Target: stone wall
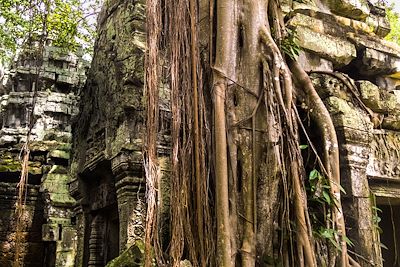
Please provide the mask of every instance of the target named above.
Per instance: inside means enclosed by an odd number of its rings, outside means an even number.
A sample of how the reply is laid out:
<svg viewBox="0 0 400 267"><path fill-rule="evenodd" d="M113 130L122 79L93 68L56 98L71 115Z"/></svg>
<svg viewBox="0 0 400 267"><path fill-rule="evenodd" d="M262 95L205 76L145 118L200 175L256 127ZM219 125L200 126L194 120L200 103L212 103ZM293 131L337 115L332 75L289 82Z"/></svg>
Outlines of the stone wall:
<svg viewBox="0 0 400 267"><path fill-rule="evenodd" d="M347 230L349 237L355 244L351 249L361 257L356 257L362 266L382 266L381 250L377 225L374 199L381 204L391 200L394 205L400 198L398 180L400 176L398 165L399 128L398 126L400 102L399 94L400 48L395 44L383 40L390 30L383 6L377 1L353 0L324 0L311 3L301 3L288 1L284 9L290 13L289 27L296 31L302 51L299 58L303 66L311 75L312 81L331 114L339 138L342 185L347 193L342 195ZM388 261L385 266L391 266Z"/></svg>
<svg viewBox="0 0 400 267"><path fill-rule="evenodd" d="M141 237L144 229L144 197L145 187L142 162L142 135L144 130L143 101L145 34L145 1L126 1L113 0L106 1L98 18L98 36L95 46L95 51L85 90L80 103L80 113L74 127L74 156L71 169L74 179L70 184L70 191L79 204L75 210L79 230L77 266L103 266Z"/></svg>
<svg viewBox="0 0 400 267"><path fill-rule="evenodd" d="M20 158L21 149L26 141L29 125L33 123L30 138L30 152L27 199L22 221L21 260L25 266L74 266L77 234L72 208L77 204L68 192L69 172L69 164L71 148L71 122L78 113L79 93L85 81L85 64L79 56L53 47L44 47L42 59L34 60L31 53L39 50L24 51L9 73L0 100L0 192L0 266L11 266L14 260L15 244L16 218L15 211L17 196L17 184L20 178L21 164Z"/></svg>

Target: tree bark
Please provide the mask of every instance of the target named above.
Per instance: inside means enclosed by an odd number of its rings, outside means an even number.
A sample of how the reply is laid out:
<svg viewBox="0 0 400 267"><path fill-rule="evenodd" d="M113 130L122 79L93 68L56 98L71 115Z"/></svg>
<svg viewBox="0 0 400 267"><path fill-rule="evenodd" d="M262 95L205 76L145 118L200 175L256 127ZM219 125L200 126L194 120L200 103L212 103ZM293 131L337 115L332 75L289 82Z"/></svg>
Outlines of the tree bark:
<svg viewBox="0 0 400 267"><path fill-rule="evenodd" d="M331 194L334 199L335 206L333 209L333 219L340 235L341 253L341 266L345 267L349 265L349 260L347 252L347 247L345 238L346 236L345 226L341 202L340 195L340 174L339 149L336 132L329 113L314 87L310 79L298 62L292 61L290 65L291 70L305 92L308 102L313 104L313 110L310 112L312 117L315 121L322 134L324 153L324 164L330 183Z"/></svg>
<svg viewBox="0 0 400 267"><path fill-rule="evenodd" d="M228 162L226 118L225 111L225 101L227 85L227 81L225 77L229 72L229 68L232 63L232 40L234 20L233 21L234 5L228 0L218 0L216 7L217 20L216 33L216 50L213 77L213 93L214 127L215 161L216 195L217 234L217 265L223 267L233 266L232 257L233 253L231 249L231 238L229 216L229 210Z"/></svg>

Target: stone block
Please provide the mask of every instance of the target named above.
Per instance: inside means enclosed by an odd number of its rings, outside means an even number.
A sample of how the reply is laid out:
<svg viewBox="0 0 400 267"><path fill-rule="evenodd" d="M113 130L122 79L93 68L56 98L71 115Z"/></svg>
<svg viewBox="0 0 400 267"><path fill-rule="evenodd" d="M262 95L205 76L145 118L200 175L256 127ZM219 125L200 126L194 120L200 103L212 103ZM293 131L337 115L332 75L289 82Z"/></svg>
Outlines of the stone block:
<svg viewBox="0 0 400 267"><path fill-rule="evenodd" d="M346 17L360 20L364 20L370 13L370 9L367 0L325 0L322 2L326 2L330 8L333 13Z"/></svg>
<svg viewBox="0 0 400 267"><path fill-rule="evenodd" d="M48 79L51 80L55 80L55 72L43 71L41 71L40 74L40 78Z"/></svg>
<svg viewBox="0 0 400 267"><path fill-rule="evenodd" d="M62 75L60 74L57 79L57 82L69 84L74 85L74 84L78 84L79 82L79 80L77 76L73 75L68 75L64 74Z"/></svg>
<svg viewBox="0 0 400 267"><path fill-rule="evenodd" d="M332 75L315 73L311 73L310 77L315 88L322 99L324 99L330 96L334 96L339 98L350 102L352 98L351 97L351 93L349 93L346 85L340 80ZM336 73L336 75L340 75L345 79L347 78L340 73Z"/></svg>
<svg viewBox="0 0 400 267"><path fill-rule="evenodd" d="M376 83L380 88L385 90L389 92L393 92L396 96L398 100L397 101L399 104L400 102L400 89L400 79L395 77L397 76L395 75L392 75L388 76L380 76L376 78ZM400 74L399 72L398 74L399 76Z"/></svg>
<svg viewBox="0 0 400 267"><path fill-rule="evenodd" d="M325 71L332 72L333 70L333 66L332 62L323 58L322 58L315 54L309 53L305 51L300 51L299 55L297 60L306 72L315 71Z"/></svg>
<svg viewBox="0 0 400 267"><path fill-rule="evenodd" d="M384 117L382 124L382 128L385 129L397 131L400 131L400 115L388 115Z"/></svg>
<svg viewBox="0 0 400 267"><path fill-rule="evenodd" d="M348 127L353 129L358 130L364 131L369 128L370 124L369 118L363 113L356 109L352 103L337 97L332 97L326 98L326 103L328 106L328 110L331 114L334 122L335 127Z"/></svg>
<svg viewBox="0 0 400 267"><path fill-rule="evenodd" d="M70 101L68 97L68 95L59 93L52 93L54 94L50 94L47 99L48 102L65 103L68 104L70 103Z"/></svg>
<svg viewBox="0 0 400 267"><path fill-rule="evenodd" d="M105 266L108 267L118 267L127 266L138 267L143 266L144 262L145 254L144 245L143 241L139 240L133 245L127 249L123 252L118 257L111 261Z"/></svg>
<svg viewBox="0 0 400 267"><path fill-rule="evenodd" d="M42 227L42 240L45 241L57 241L59 232L58 225L52 224L43 224Z"/></svg>
<svg viewBox="0 0 400 267"><path fill-rule="evenodd" d="M70 207L74 205L75 205L76 202L74 198L71 197L68 192L60 193L54 193L50 194L50 199L53 205L57 206L58 207Z"/></svg>
<svg viewBox="0 0 400 267"><path fill-rule="evenodd" d="M380 90L380 88L374 84L368 81L357 81L356 84L359 89L360 93L360 97L364 104L375 112L382 113L390 113L394 111L397 107L398 101L397 103L397 98L394 94L390 93L385 90Z"/></svg>
<svg viewBox="0 0 400 267"><path fill-rule="evenodd" d="M367 17L366 22L369 25L373 28L374 33L378 36L383 38L387 35L388 35L391 29L390 26L389 22L386 16L378 16L373 14L369 14L371 15Z"/></svg>
<svg viewBox="0 0 400 267"><path fill-rule="evenodd" d="M394 56L371 48L366 48L362 52L360 56L360 63L363 63L359 68L361 74L369 76L380 75L388 75L398 73L400 72L400 59L398 56Z"/></svg>
<svg viewBox="0 0 400 267"><path fill-rule="evenodd" d="M308 28L301 26L297 26L296 31L298 36L299 44L302 48L310 52L318 55L323 58L327 59L333 62L336 66L341 66L349 64L356 56L356 50L354 45L347 40L332 36L315 32Z"/></svg>
<svg viewBox="0 0 400 267"><path fill-rule="evenodd" d="M51 158L56 158L69 160L70 158L70 153L63 150L53 150L49 152L48 157Z"/></svg>
<svg viewBox="0 0 400 267"><path fill-rule="evenodd" d="M77 230L72 227L68 227L68 226L62 228L62 250L65 251L69 251L74 249L76 245L77 237Z"/></svg>

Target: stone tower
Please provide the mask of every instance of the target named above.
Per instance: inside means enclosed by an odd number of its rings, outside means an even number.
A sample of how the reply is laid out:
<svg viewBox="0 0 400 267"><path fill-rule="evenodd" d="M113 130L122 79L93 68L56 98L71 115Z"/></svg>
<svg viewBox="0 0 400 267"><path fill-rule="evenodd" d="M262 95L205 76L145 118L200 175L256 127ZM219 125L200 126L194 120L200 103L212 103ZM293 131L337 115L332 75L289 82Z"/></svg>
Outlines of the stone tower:
<svg viewBox="0 0 400 267"><path fill-rule="evenodd" d="M20 178L21 164L20 154L27 137L28 129L31 124L29 169L26 202L21 222L22 236L20 244L20 261L26 266L74 266L77 239L76 220L72 212L77 202L69 195L68 188L69 176L69 164L72 140L71 124L78 111L79 94L85 81L85 63L79 55L53 47L43 47L42 56L33 56L40 48L23 51L6 77L0 98L0 113L1 119L0 128L0 258L0 266L13 266L16 241L16 217L15 210L18 192L17 187Z"/></svg>

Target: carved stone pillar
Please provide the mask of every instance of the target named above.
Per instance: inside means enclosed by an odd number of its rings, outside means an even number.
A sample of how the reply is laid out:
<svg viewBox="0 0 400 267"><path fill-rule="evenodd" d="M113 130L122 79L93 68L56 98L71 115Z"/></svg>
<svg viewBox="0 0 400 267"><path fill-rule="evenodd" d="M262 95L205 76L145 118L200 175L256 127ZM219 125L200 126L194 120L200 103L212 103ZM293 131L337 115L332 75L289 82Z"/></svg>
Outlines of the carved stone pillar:
<svg viewBox="0 0 400 267"><path fill-rule="evenodd" d="M342 195L342 199L348 235L355 245L353 249L358 254L363 256L366 260L358 259L361 266L380 266L380 258L376 251L377 240L374 232L372 204L370 195L370 191L368 183L368 177L366 171L368 163L370 150L367 142L370 137L369 133L359 131L352 129L346 128L338 131L339 138L344 141L340 143L341 157L341 169L342 185L347 193Z"/></svg>
<svg viewBox="0 0 400 267"><path fill-rule="evenodd" d="M75 266L84 266L85 258L85 254L88 254L88 251L85 251L85 246L84 242L86 231L87 233L89 228L88 215L88 203L87 205L88 200L86 196L86 191L85 184L77 179L73 179L73 180L69 182L69 192L72 197L76 200L76 205L73 211L75 218L74 218L78 235L77 244L77 253L75 261Z"/></svg>
<svg viewBox="0 0 400 267"><path fill-rule="evenodd" d="M105 221L101 214L97 214L93 219L91 225L91 229L89 241L89 258L88 267L103 267L104 265L104 258L103 251L104 253L103 242L103 231L105 223Z"/></svg>
<svg viewBox="0 0 400 267"><path fill-rule="evenodd" d="M367 167L369 160L371 137L373 126L366 112L358 107L354 101L348 87L339 79L331 75L312 75L314 85L323 99L326 106L331 115L337 134L339 143L340 155L341 184L346 192L341 194L342 203L346 226L346 233L350 240L354 243L354 247L350 249L363 257L357 259L361 266L379 266L379 256L376 249L376 236L374 231L372 205L370 195L370 190L368 182ZM342 75L344 80L348 79Z"/></svg>
<svg viewBox="0 0 400 267"><path fill-rule="evenodd" d="M138 152L123 152L116 156L112 161L112 167L116 182L115 186L116 188L120 226L119 227L120 234L119 238L120 242L120 251L122 251L131 245L137 240L143 238L145 223L145 201L144 197L145 191L145 180L142 169L141 154Z"/></svg>

